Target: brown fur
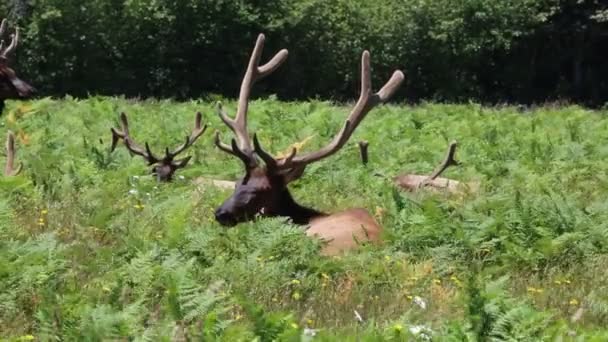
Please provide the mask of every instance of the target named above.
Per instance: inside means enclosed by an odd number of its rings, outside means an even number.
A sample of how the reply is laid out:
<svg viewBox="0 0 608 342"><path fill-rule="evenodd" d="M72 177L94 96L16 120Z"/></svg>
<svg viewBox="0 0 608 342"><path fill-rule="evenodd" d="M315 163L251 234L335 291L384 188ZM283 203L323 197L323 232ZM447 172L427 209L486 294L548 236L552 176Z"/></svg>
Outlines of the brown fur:
<svg viewBox="0 0 608 342"><path fill-rule="evenodd" d="M346 251L357 248L361 243L381 241L382 228L365 208L354 208L326 216L317 217L311 220L310 227L306 232L307 236L315 237L327 242L321 253L330 256L338 255Z"/></svg>
<svg viewBox="0 0 608 342"><path fill-rule="evenodd" d="M420 186L430 177L426 175L405 174L395 177L394 180L395 184L400 188L407 191L415 192L421 189L442 192L440 191L456 194L456 193L471 192L477 192L480 186L478 182L460 182L452 179L440 177L428 181L426 185Z"/></svg>

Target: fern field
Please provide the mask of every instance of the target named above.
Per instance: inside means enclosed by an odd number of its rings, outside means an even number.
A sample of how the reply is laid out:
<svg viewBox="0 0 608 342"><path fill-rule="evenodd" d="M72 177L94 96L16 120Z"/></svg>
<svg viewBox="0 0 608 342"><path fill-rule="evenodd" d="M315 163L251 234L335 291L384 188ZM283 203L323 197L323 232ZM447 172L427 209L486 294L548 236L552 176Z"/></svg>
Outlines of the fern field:
<svg viewBox="0 0 608 342"><path fill-rule="evenodd" d="M320 243L306 237L303 229L282 219L261 219L226 229L215 222L213 212L232 191L193 182L198 177L234 180L242 175L241 162L214 148L214 130L231 137L215 113L214 99L204 102L137 101L117 98L92 97L86 100L43 99L32 102L10 102L0 120L0 139L10 130L16 133L17 161L24 164L21 175L0 178L0 341L362 341L608 341L608 174L608 113L573 107L543 107L525 111L515 107L489 108L476 105L383 106L371 112L345 148L327 160L310 166L303 178L290 187L298 202L326 212L361 206L374 214L385 230L383 244L362 246L356 251L334 258L319 256ZM343 123L349 108L325 102L288 103L270 99L251 102L248 125L272 153L286 152L294 142L305 142L304 150L315 150L327 143ZM210 128L186 154L194 156L172 183L158 183L142 159L131 155L122 145L110 154L111 127L116 127L121 110L129 115L131 134L138 142L148 141L155 151L180 144L193 126L195 112L201 111ZM456 180L481 182L479 192L457 195L425 191L406 193L396 190L391 179L401 173L429 174L442 159L449 141L459 141L457 156L462 165L448 169L445 175ZM370 141L370 162L365 166L359 161L358 140ZM237 106L232 100L223 100L229 111Z"/></svg>

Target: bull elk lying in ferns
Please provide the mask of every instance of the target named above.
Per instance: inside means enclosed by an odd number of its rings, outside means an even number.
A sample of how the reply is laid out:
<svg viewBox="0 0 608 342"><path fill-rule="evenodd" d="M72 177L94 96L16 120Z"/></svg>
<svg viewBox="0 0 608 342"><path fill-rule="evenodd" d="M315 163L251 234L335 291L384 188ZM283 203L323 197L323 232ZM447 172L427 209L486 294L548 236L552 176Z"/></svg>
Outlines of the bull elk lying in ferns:
<svg viewBox="0 0 608 342"><path fill-rule="evenodd" d="M15 33L12 35L10 43L6 44L3 38L7 32L8 25L6 19L3 19L0 25L0 116L4 108L4 101L8 99L18 99L27 98L31 96L35 90L33 87L17 77L15 71L9 67L9 56L15 52L19 42L19 29L15 28Z"/></svg>
<svg viewBox="0 0 608 342"><path fill-rule="evenodd" d="M294 223L308 226L306 231L308 236L315 236L327 242L323 250L324 255L334 255L356 247L359 242L375 242L380 240L382 228L365 209L357 208L333 214L329 214L299 205L292 197L287 185L303 176L307 165L331 156L344 146L367 113L377 105L386 102L398 89L404 78L402 71L395 71L390 80L376 93L372 93L369 51L363 52L361 63L361 92L358 100L341 129L329 144L317 151L297 156L297 148L292 149L289 155L277 159L262 148L255 133L251 140L247 127L248 102L253 85L276 70L286 59L288 54L287 50L281 50L266 64L259 66L265 38L261 34L257 40L241 85L235 119L230 118L219 104L218 112L221 119L232 131L235 136L229 145L222 143L218 132L215 143L219 149L236 157L242 161L245 173L244 177L236 182L234 193L215 212L216 219L221 225L230 226L252 219L257 216L278 216L289 217Z"/></svg>
<svg viewBox="0 0 608 342"><path fill-rule="evenodd" d="M147 141L144 145L145 149L136 143L130 135L128 120L125 113L121 113L120 118L121 128L111 128L112 138L111 153L115 150L119 140L123 140L126 147L132 154L140 156L150 165L154 165L151 171L156 176L158 181L163 182L168 182L172 180L174 174L177 170L185 167L191 158L190 156L180 159L175 159L178 155L194 144L194 142L207 130L207 125L201 126L202 116L199 111L195 117L195 124L190 136L187 136L185 142L172 151L166 148L164 157L159 157L152 152Z"/></svg>

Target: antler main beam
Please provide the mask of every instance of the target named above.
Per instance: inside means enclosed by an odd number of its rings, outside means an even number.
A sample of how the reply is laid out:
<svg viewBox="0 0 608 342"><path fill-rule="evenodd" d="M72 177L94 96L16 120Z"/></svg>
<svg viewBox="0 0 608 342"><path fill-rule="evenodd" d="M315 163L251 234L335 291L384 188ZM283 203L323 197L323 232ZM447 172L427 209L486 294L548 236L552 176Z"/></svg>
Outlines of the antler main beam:
<svg viewBox="0 0 608 342"><path fill-rule="evenodd" d="M14 35L12 35L12 39L10 44L4 49L4 41L2 38L5 33L7 29L8 25L7 19L3 19L0 25L0 57L7 58L17 47L19 40L19 28L16 26Z"/></svg>
<svg viewBox="0 0 608 342"><path fill-rule="evenodd" d="M289 52L285 49L280 50L271 60L260 67L260 62L265 40L265 36L261 33L257 39L256 43L250 58L247 69L241 84L238 103L237 112L235 118L231 119L223 109L221 105L218 105L218 114L223 122L234 132L237 140L233 139L231 146L225 144L220 141L219 133L216 134L215 144L222 150L243 159L246 157L246 164L252 165L256 163L251 142L247 128L247 117L249 100L253 85L273 72L285 61Z"/></svg>
<svg viewBox="0 0 608 342"><path fill-rule="evenodd" d="M266 163L268 167L279 169L295 169L305 167L306 165L330 156L338 151L349 139L352 134L369 111L379 104L384 103L391 98L404 80L404 74L399 70L395 71L387 83L377 93L372 93L370 58L370 53L364 50L361 60L361 90L359 99L350 113L342 128L329 144L317 151L299 156L296 156L295 148L290 155L285 158L277 160L262 149L254 135L254 143L255 151Z"/></svg>

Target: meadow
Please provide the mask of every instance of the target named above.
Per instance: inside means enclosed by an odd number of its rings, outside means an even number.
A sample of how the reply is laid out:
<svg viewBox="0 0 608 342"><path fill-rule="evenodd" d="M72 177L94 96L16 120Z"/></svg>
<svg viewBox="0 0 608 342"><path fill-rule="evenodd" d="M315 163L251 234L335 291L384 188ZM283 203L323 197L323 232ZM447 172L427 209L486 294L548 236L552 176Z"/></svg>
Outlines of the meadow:
<svg viewBox="0 0 608 342"><path fill-rule="evenodd" d="M84 100L47 98L29 102L9 102L0 121L0 139L11 129L17 136L17 160L25 165L17 177L0 177L0 340L128 341L398 341L402 340L469 341L608 341L608 273L604 273L608 257L608 113L574 106L547 106L528 109L513 106L485 107L477 104L445 105L426 103L414 106L384 105L370 112L348 144L334 156L308 167L303 178L289 186L298 202L328 212L359 206L373 213L385 229L384 241L335 258L319 256L320 243L306 237L302 228L280 219L262 219L226 229L215 222L213 212L232 191L193 183L197 177L234 180L243 175L241 163L213 146L214 130L220 130L225 140L232 135L215 114L215 98L188 102L92 97ZM304 151L318 149L334 136L348 113L348 105L320 101L282 102L272 98L250 102L249 128L273 154L288 151L291 144L305 141ZM139 142L148 141L155 151L178 145L190 131L197 110L211 127L186 154L194 156L172 183L158 183L140 157L132 157L122 145L110 154L111 128L117 126L120 111L128 113L132 136ZM451 140L459 141L457 156L462 165L448 169L445 176L462 181L481 181L480 191L460 196L429 192L405 193L396 190L390 179L401 173L429 174L441 160ZM370 141L370 163L365 166L360 162L357 141ZM226 108L234 112L235 101L222 99Z"/></svg>

